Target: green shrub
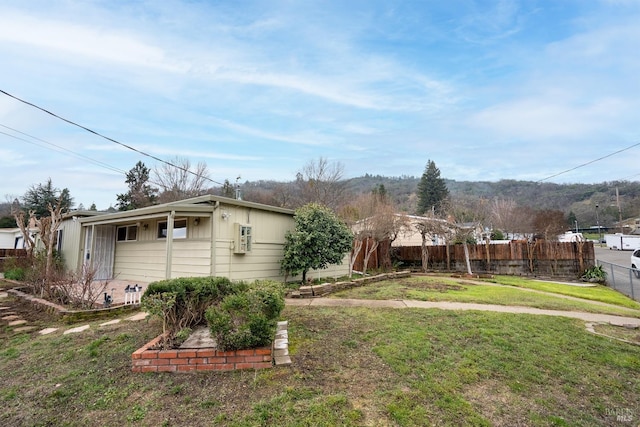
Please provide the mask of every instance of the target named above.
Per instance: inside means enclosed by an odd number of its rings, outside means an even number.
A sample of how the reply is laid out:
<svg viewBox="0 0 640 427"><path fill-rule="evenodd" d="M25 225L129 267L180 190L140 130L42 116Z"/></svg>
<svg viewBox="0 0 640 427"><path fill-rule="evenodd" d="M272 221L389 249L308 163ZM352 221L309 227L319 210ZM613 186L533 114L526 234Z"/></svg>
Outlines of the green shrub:
<svg viewBox="0 0 640 427"><path fill-rule="evenodd" d="M585 270L581 278L583 281L599 283L604 284L606 281L606 272L601 265L595 265Z"/></svg>
<svg viewBox="0 0 640 427"><path fill-rule="evenodd" d="M208 307L219 302L227 295L246 289L245 283L235 283L224 277L194 277L172 279L153 282L147 287L142 298L142 308L162 318L171 339L180 331L186 328L190 328L204 322L204 314ZM173 303L169 305L160 304L164 294L164 299L169 298Z"/></svg>
<svg viewBox="0 0 640 427"><path fill-rule="evenodd" d="M14 268L9 269L4 272L4 277L7 279L19 281L23 281L25 278L25 270L22 268L18 267L14 267Z"/></svg>
<svg viewBox="0 0 640 427"><path fill-rule="evenodd" d="M209 307L206 312L206 316L212 336L215 337L219 349L225 351L259 347L268 345L274 336L277 320L284 306L284 289L280 283L268 281L256 281L247 289L242 292L226 296L218 305Z"/></svg>

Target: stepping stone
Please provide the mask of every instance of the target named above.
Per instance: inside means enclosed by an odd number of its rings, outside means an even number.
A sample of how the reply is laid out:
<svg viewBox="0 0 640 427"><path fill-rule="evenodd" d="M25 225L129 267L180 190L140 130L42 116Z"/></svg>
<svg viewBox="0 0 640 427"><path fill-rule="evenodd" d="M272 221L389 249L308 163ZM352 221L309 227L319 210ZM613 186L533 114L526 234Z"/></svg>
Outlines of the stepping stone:
<svg viewBox="0 0 640 427"><path fill-rule="evenodd" d="M277 350L280 349L288 349L288 340L284 339L275 339L273 344L273 348Z"/></svg>
<svg viewBox="0 0 640 427"><path fill-rule="evenodd" d="M14 315L9 315L2 317L2 320L11 321L18 319L20 319L20 316L13 314Z"/></svg>
<svg viewBox="0 0 640 427"><path fill-rule="evenodd" d="M70 329L63 332L63 335L65 335L73 333L78 333L86 330L90 328L90 325L85 325L83 326L82 326Z"/></svg>
<svg viewBox="0 0 640 427"><path fill-rule="evenodd" d="M28 323L26 320L15 320L13 321L8 323L8 326L17 326L22 325Z"/></svg>
<svg viewBox="0 0 640 427"><path fill-rule="evenodd" d="M122 321L120 320L122 319L115 319L101 324L98 326L107 326L116 324Z"/></svg>
<svg viewBox="0 0 640 427"><path fill-rule="evenodd" d="M206 327L199 327L194 330L180 347L184 349L191 348L214 348L218 346L214 338L211 337L210 330Z"/></svg>
<svg viewBox="0 0 640 427"><path fill-rule="evenodd" d="M30 331L37 328L35 327L37 326L23 326L25 327L20 327L13 330L16 332L25 332Z"/></svg>
<svg viewBox="0 0 640 427"><path fill-rule="evenodd" d="M58 330L58 328L47 328L40 331L39 332L40 335L45 335L50 334Z"/></svg>
<svg viewBox="0 0 640 427"><path fill-rule="evenodd" d="M276 366L290 365L292 362L289 356L275 356L274 358L274 362Z"/></svg>
<svg viewBox="0 0 640 427"><path fill-rule="evenodd" d="M147 313L143 312L142 312L128 318L125 320L134 321L138 321L143 320L147 317Z"/></svg>

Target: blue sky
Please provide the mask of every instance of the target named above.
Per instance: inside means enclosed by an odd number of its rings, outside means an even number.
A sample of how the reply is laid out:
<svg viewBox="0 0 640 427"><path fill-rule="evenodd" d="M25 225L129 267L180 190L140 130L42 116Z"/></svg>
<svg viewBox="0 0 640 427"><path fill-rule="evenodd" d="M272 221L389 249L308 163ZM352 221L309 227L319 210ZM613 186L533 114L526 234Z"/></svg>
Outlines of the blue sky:
<svg viewBox="0 0 640 427"><path fill-rule="evenodd" d="M460 1L103 1L4 0L0 5L0 89L166 161L179 156L208 164L212 180L292 180L304 164L321 156L343 164L347 178L367 174L420 176L428 159L434 160L444 178L459 180L540 180L640 142L640 0ZM81 130L0 94L0 196L22 195L29 186L51 177L56 187L68 187L76 202L106 208L126 189L123 173L140 160L152 168L157 162ZM611 157L547 180L551 182L595 182L640 179L639 145Z"/></svg>

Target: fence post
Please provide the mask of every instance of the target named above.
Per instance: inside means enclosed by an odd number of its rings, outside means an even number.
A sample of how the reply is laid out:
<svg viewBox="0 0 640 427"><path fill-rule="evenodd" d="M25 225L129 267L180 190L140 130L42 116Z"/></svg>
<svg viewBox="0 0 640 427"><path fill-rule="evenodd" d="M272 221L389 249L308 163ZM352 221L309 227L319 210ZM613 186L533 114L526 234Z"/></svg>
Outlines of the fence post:
<svg viewBox="0 0 640 427"><path fill-rule="evenodd" d="M634 273L632 269L629 269L629 270L630 290L632 299L635 300L634 289L634 283L633 279Z"/></svg>
<svg viewBox="0 0 640 427"><path fill-rule="evenodd" d="M616 289L615 285L614 268L613 269L614 265L611 263L610 262L611 277L612 282L614 290L615 289Z"/></svg>

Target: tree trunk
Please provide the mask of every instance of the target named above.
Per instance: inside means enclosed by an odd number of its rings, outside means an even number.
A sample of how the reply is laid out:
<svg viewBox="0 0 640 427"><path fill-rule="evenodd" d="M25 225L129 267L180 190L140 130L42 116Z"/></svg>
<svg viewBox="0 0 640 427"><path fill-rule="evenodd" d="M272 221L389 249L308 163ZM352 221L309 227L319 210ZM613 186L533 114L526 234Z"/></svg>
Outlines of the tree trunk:
<svg viewBox="0 0 640 427"><path fill-rule="evenodd" d="M425 274L426 273L428 268L428 263L429 255L428 248L426 244L426 236L423 232L422 236L421 251L421 256L422 270Z"/></svg>
<svg viewBox="0 0 640 427"><path fill-rule="evenodd" d="M578 241L577 244L579 260L579 264L580 274L582 274L585 270L583 253L584 241Z"/></svg>
<svg viewBox="0 0 640 427"><path fill-rule="evenodd" d="M369 260L373 252L377 249L378 245L378 242L372 239L367 239L365 249L363 267L363 274L367 274L366 273L368 266ZM373 243L370 243L371 240L373 240Z"/></svg>
<svg viewBox="0 0 640 427"><path fill-rule="evenodd" d="M488 238L485 240L486 260L487 272L490 271L491 260L490 253L490 238Z"/></svg>
<svg viewBox="0 0 640 427"><path fill-rule="evenodd" d="M353 274L353 270L359 254L361 251L363 243L361 239L356 239L354 242L354 247L352 251L351 256L349 268L349 278L351 278Z"/></svg>
<svg viewBox="0 0 640 427"><path fill-rule="evenodd" d="M463 243L465 258L465 260L467 268L467 273L472 276L472 272L470 262L469 252L467 242Z"/></svg>

